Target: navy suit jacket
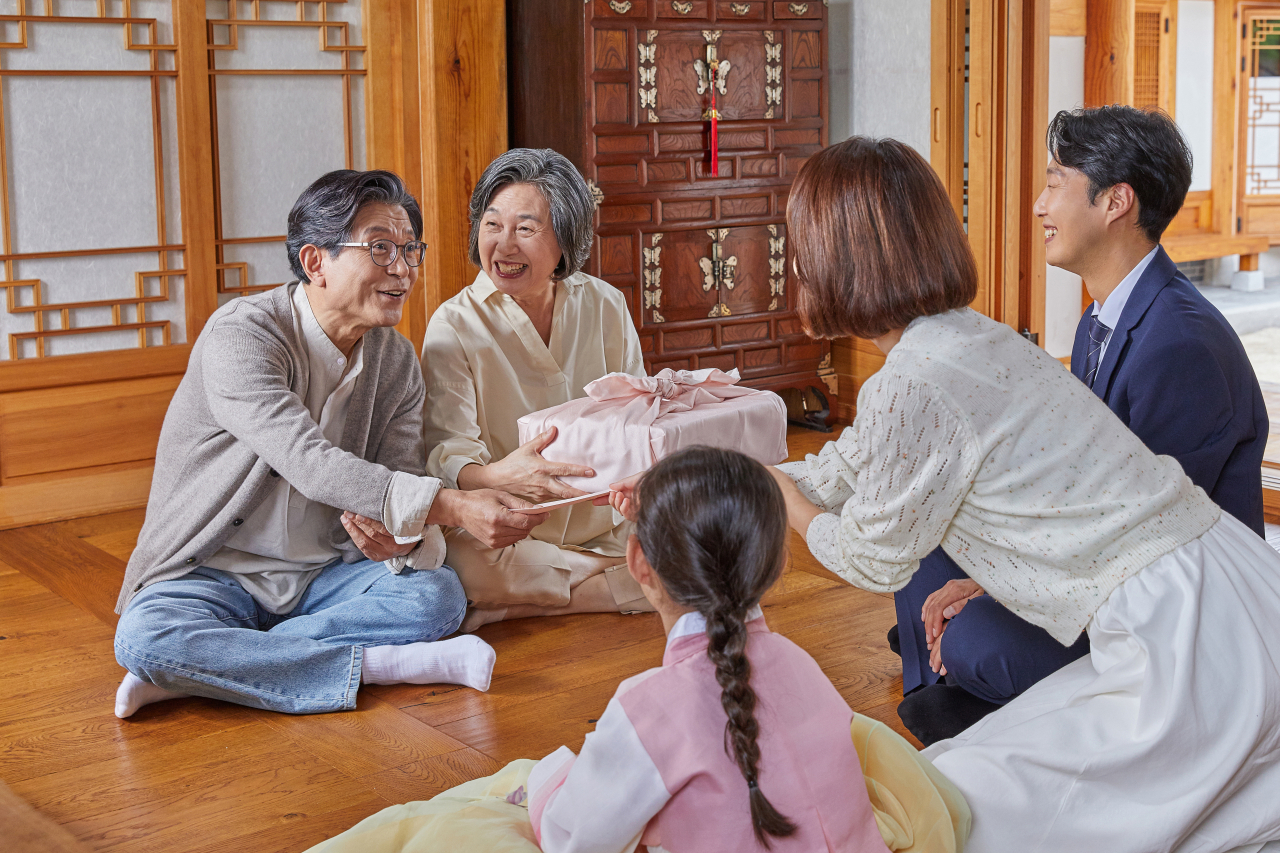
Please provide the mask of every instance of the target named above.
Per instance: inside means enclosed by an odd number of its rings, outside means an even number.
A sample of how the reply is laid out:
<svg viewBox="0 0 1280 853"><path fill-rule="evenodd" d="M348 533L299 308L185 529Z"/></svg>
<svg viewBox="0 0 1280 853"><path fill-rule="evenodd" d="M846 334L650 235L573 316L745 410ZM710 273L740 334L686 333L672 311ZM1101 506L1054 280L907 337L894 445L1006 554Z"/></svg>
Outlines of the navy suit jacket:
<svg viewBox="0 0 1280 853"><path fill-rule="evenodd" d="M1154 453L1176 457L1191 480L1222 508L1262 536L1264 532L1260 469L1270 425L1258 381L1237 334L1222 316L1178 270L1163 248L1159 248L1129 297L1106 348L1092 389ZM1082 380L1085 367L1089 310L1078 325L1071 357L1071 371Z"/></svg>

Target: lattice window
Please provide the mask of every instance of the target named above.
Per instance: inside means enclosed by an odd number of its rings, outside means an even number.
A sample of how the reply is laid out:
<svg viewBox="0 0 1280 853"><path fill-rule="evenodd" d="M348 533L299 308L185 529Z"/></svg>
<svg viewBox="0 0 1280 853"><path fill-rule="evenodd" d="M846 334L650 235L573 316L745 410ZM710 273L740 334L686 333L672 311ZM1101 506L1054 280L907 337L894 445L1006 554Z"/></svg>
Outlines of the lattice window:
<svg viewBox="0 0 1280 853"><path fill-rule="evenodd" d="M211 0L208 15L215 136L214 143L218 286L220 303L241 294L267 289L294 278L287 265L283 229L290 207L301 191L321 173L338 168L365 168L364 76L363 47L360 43L360 3L341 0Z"/></svg>
<svg viewBox="0 0 1280 853"><path fill-rule="evenodd" d="M291 280L281 233L291 204L305 186L326 170L365 167L364 71L360 2L343 0L0 0L0 291L0 361L161 345L187 341L185 247L180 215L176 94L179 72L173 26L175 8L187 15L195 2L205 11L215 198L197 202L213 206L219 302Z"/></svg>
<svg viewBox="0 0 1280 853"><path fill-rule="evenodd" d="M1161 24L1162 14L1158 11L1148 11L1138 10L1135 16L1134 106L1140 109L1156 109L1160 107L1160 56Z"/></svg>
<svg viewBox="0 0 1280 853"><path fill-rule="evenodd" d="M175 72L171 9L168 0L9 0L0 3L0 282L5 301L0 316L0 360L167 344L185 339L183 246L179 219L175 118Z"/></svg>
<svg viewBox="0 0 1280 853"><path fill-rule="evenodd" d="M1250 19L1248 23L1247 55L1246 146L1245 193L1249 195L1280 195L1280 19Z"/></svg>

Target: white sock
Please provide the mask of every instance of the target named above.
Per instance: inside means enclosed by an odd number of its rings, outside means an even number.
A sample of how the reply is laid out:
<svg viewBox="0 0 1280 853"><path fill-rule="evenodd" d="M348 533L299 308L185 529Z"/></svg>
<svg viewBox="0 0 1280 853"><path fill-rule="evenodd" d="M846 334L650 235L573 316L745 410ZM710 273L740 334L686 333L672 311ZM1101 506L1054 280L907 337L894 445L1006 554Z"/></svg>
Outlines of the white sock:
<svg viewBox="0 0 1280 853"><path fill-rule="evenodd" d="M482 692L488 690L497 653L479 637L467 635L444 641L424 642L394 646L389 645L364 647L361 682L372 684L387 684L408 683L421 684L444 683L465 685Z"/></svg>
<svg viewBox="0 0 1280 853"><path fill-rule="evenodd" d="M167 690L142 680L132 673L127 673L117 691L114 712L116 716L122 719L129 717L142 707L149 704L166 700L186 697L188 694Z"/></svg>

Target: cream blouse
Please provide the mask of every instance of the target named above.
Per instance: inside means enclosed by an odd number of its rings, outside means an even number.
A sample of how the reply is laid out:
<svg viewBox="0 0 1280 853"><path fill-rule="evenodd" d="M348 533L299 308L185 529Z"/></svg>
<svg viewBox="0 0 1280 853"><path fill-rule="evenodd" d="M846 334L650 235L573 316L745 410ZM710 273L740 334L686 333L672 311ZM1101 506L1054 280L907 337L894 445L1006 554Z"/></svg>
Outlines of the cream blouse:
<svg viewBox="0 0 1280 853"><path fill-rule="evenodd" d="M913 321L887 356L885 366L859 390L856 420L838 439L804 461L779 466L824 513L811 521L806 538L811 552L825 566L859 587L888 592L904 586L923 557L939 545L994 598L1065 644L1072 643L1116 586L1165 554L1205 533L1221 512L1172 457L1154 455L1081 381L1009 328L966 308Z"/></svg>
<svg viewBox="0 0 1280 853"><path fill-rule="evenodd" d="M465 465L501 460L519 447L518 417L582 397L584 386L612 371L644 376L640 343L622 293L605 282L580 272L557 284L550 342L546 346L523 310L481 271L472 284L441 305L431 318L424 341L422 366L428 390L424 408L424 431L429 473L456 489L458 473ZM531 534L538 540L612 556L625 555L625 529L615 523L612 509L585 504L557 510Z"/></svg>

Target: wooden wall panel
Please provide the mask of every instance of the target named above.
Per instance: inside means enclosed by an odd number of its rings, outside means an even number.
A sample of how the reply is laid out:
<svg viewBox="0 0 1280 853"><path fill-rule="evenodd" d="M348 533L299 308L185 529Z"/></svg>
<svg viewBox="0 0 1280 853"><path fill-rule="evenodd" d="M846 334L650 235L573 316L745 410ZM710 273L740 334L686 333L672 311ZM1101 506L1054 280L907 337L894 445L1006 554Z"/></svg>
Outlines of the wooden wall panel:
<svg viewBox="0 0 1280 853"><path fill-rule="evenodd" d="M162 419L181 376L165 376L0 394L0 445L6 449L0 460L0 484L9 485L37 475L154 459Z"/></svg>
<svg viewBox="0 0 1280 853"><path fill-rule="evenodd" d="M864 382L884 365L885 356L870 340L850 338L834 341L832 345L833 362L841 391L839 407L837 413L839 423L851 423L856 411L856 399Z"/></svg>

